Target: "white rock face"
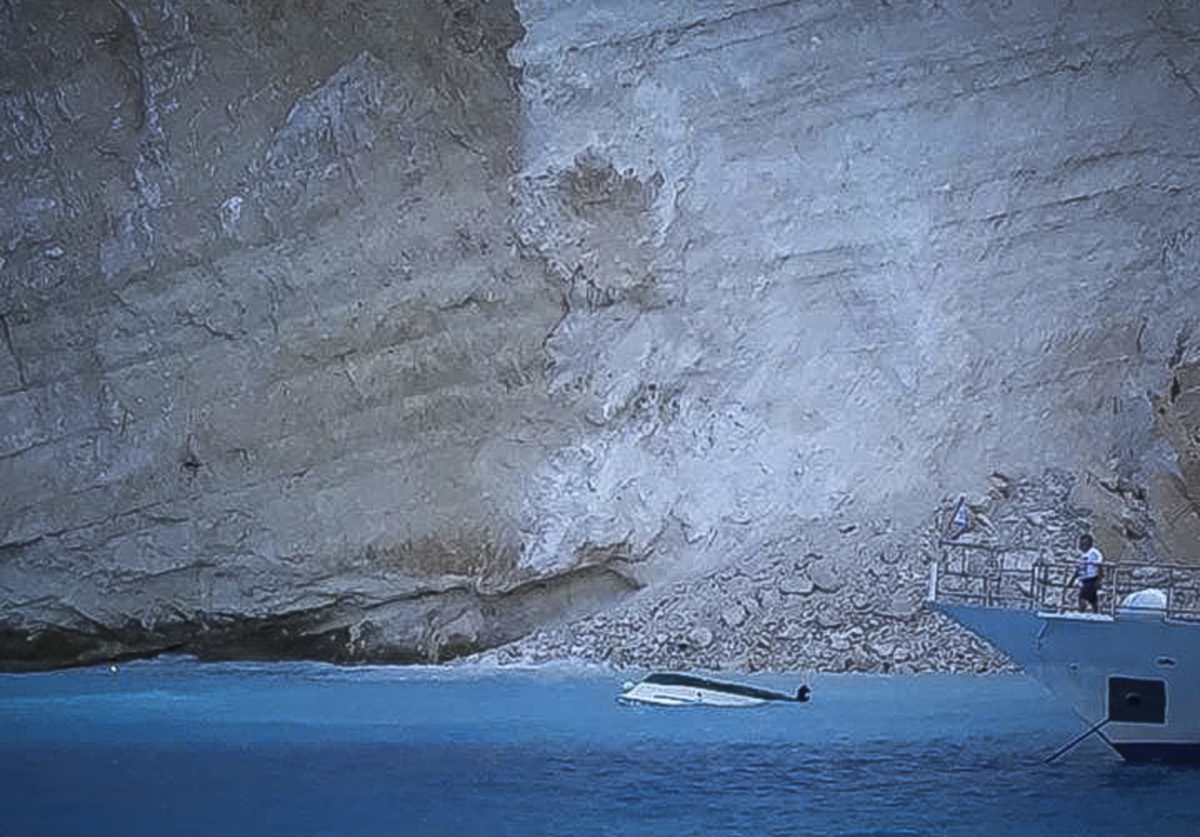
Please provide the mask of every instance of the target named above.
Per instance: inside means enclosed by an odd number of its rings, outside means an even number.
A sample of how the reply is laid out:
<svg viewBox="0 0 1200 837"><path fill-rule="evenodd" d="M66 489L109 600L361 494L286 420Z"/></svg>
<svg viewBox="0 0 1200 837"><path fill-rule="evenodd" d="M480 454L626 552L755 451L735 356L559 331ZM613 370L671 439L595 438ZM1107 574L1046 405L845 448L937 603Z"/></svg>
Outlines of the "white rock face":
<svg viewBox="0 0 1200 837"><path fill-rule="evenodd" d="M671 520L685 535L688 568L719 562L805 518L887 516L911 522L945 492L972 490L994 469L1036 472L1046 466L1140 471L1152 446L1148 390L1162 390L1173 345L1200 313L1200 248L1192 241L1196 204L1197 60L1179 38L1198 24L1193 13L1150 14L1115 1L1070 10L1033 2L949 10L926 4L518 2L527 35L510 53L523 74L525 170L516 182L519 234L546 259L569 293L570 310L546 343L557 394L589 417L570 443L589 454L552 458L546 467L557 525L547 523L540 497L526 509L549 536L527 544L527 555L562 554L564 544L628 537L638 552Z"/></svg>
<svg viewBox="0 0 1200 837"><path fill-rule="evenodd" d="M303 16L215 0L50 1L11 6L0 24L0 302L0 665L44 665L161 649L394 660L437 659L499 644L561 617L762 555L811 523L844 533L911 530L943 496L977 491L991 473L1088 472L1120 494L1146 490L1159 513L1120 524L1175 555L1200 527L1193 459L1200 355L1200 66L1197 10L1101 0L1062 8L1025 0L1004 6L845 2L434 2L312 3ZM803 602L838 588L838 567L761 589Z"/></svg>

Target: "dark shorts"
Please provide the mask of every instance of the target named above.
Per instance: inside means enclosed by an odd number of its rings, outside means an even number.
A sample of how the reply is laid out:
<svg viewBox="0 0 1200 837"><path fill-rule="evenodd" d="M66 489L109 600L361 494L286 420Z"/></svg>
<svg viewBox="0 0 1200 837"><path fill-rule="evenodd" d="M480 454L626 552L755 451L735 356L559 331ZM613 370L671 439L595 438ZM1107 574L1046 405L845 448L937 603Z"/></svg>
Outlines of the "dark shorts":
<svg viewBox="0 0 1200 837"><path fill-rule="evenodd" d="M1092 604L1097 602L1099 578L1088 578L1081 581L1081 586L1079 595L1081 599Z"/></svg>

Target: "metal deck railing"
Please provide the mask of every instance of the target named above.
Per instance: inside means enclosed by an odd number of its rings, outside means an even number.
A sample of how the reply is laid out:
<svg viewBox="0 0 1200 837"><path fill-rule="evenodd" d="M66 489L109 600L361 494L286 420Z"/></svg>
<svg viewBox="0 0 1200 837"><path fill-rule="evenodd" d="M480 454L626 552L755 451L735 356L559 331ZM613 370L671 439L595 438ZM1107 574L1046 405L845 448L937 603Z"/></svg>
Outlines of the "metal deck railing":
<svg viewBox="0 0 1200 837"><path fill-rule="evenodd" d="M1075 578L1076 561L1062 559L1061 553L1049 549L941 541L939 558L932 567L929 593L931 600L1003 608L1029 609L1058 614L1078 612L1079 581ZM1099 593L1100 612L1114 617L1119 614L1127 596L1150 588L1162 591L1166 598L1165 616L1170 619L1200 622L1200 567L1172 564L1121 562L1104 562Z"/></svg>

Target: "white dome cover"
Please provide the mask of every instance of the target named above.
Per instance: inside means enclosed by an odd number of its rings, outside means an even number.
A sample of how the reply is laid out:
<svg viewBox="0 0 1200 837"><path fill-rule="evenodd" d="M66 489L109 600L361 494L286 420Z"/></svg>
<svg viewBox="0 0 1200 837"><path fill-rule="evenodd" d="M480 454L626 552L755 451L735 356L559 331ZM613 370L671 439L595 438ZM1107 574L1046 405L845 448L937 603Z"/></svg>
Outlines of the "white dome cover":
<svg viewBox="0 0 1200 837"><path fill-rule="evenodd" d="M1167 595L1162 589L1148 588L1131 593L1123 599L1119 608L1118 614L1125 617L1146 618L1161 618L1166 615L1167 605Z"/></svg>

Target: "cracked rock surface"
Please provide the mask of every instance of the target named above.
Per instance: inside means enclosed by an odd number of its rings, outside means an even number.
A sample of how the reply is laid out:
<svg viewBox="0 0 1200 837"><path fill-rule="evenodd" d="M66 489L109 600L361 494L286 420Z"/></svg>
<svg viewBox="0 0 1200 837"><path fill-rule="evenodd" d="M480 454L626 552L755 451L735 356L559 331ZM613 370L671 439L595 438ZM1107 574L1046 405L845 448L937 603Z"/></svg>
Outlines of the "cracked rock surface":
<svg viewBox="0 0 1200 837"><path fill-rule="evenodd" d="M346 661L438 661L488 651L510 661L572 655L630 665L989 670L1005 664L990 649L919 609L921 579L931 559L929 511L969 494L1006 539L1055 544L1090 526L1108 554L1187 562L1200 558L1200 13L1186 4L841 2L426 0L281 3L243 0L0 1L0 668L44 668L177 649L213 657L308 657ZM1019 497L1059 497L998 523L1000 480Z"/></svg>

